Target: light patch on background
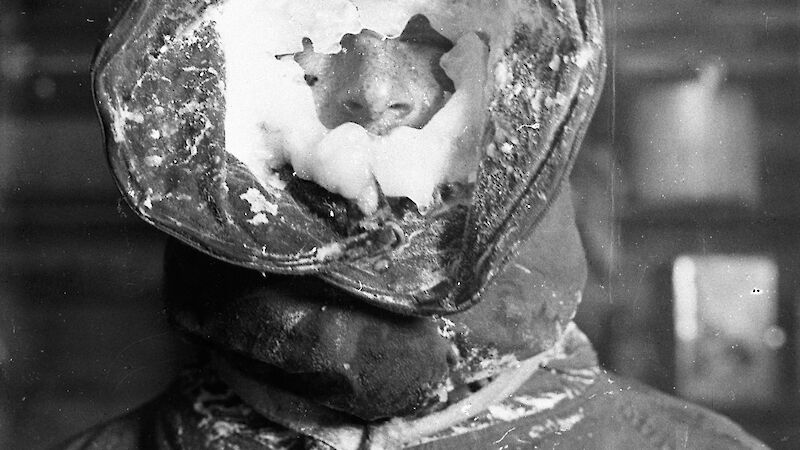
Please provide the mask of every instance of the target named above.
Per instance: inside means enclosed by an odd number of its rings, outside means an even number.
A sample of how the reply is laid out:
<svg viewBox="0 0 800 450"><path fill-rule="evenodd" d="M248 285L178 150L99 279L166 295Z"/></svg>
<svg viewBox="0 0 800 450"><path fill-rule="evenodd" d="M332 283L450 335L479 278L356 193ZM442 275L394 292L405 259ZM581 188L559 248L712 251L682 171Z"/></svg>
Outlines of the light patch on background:
<svg viewBox="0 0 800 450"><path fill-rule="evenodd" d="M676 341L676 385L681 395L699 402L720 406L767 405L778 395L779 372L777 351L785 341L785 333L777 326L778 300L778 266L770 257L749 255L689 255L677 258L673 267L674 312Z"/></svg>
<svg viewBox="0 0 800 450"><path fill-rule="evenodd" d="M756 205L760 196L759 163L760 153L757 116L752 94L743 88L726 85L721 68L713 66L705 69L697 79L661 85L642 92L633 106L631 126L631 148L635 149L632 160L632 174L637 195L645 202L651 204L676 203L695 201L710 201L733 202L751 207Z"/></svg>

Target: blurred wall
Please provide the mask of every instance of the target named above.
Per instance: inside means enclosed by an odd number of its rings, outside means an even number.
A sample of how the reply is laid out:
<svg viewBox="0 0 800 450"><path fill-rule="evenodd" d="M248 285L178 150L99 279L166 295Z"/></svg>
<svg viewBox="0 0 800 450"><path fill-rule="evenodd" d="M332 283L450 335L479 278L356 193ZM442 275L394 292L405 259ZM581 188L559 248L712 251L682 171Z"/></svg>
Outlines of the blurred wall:
<svg viewBox="0 0 800 450"><path fill-rule="evenodd" d="M741 262L761 256L776 264L778 275L775 296L762 296L763 301L774 301L777 311L775 329L780 338L776 348L762 345L776 361L775 373L763 378L775 380L775 386L763 386L763 390L777 392L777 400L761 406L738 400L732 390L726 402L717 402L715 392L696 392L693 399L730 415L775 448L800 448L798 337L800 261L800 108L800 4L793 0L682 1L620 0L605 2L609 52L609 79L574 173L579 220L592 269L578 321L594 341L606 367L675 394L680 394L678 378L674 316L673 264L681 255L718 256ZM747 322L746 314L738 316L735 298L729 300L731 317ZM762 357L731 348L745 359Z"/></svg>
<svg viewBox="0 0 800 450"><path fill-rule="evenodd" d="M159 298L163 236L141 223L121 202L106 166L101 131L94 112L88 68L96 44L102 36L116 2L88 0L78 2L3 0L0 4L0 448L30 449L45 448L84 428L124 412L150 398L166 386L185 352L168 328Z"/></svg>

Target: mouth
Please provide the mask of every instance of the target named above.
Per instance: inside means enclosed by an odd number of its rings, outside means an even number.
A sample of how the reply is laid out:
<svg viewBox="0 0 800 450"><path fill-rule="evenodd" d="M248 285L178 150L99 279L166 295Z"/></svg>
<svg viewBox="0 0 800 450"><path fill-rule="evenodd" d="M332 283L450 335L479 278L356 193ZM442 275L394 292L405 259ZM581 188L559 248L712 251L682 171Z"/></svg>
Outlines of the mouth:
<svg viewBox="0 0 800 450"><path fill-rule="evenodd" d="M313 5L287 13L262 2L243 1L226 3L215 21L226 60L226 104L225 131L226 149L246 165L262 184L283 190L347 236L369 229L374 223L433 215L470 201L487 128L487 80L492 61L490 27L471 24L472 16L487 17L485 12L464 15L468 18L454 25L445 17L418 5L413 8L392 8L387 12L348 8L349 1L334 2L350 12L329 16L341 18L335 23L325 23ZM327 99L355 75L335 64L356 53L348 42L365 35L377 38L376 45L430 49L438 55L431 69L412 67L415 72L395 83L401 92L413 98L411 102L389 104L388 116L405 114L406 104L423 104L427 109L413 119L391 123L358 119L366 102L340 102L347 110L332 113ZM415 81L416 76L435 79L440 89L430 94ZM394 72L405 70L400 64L392 65ZM370 56L359 50L362 60ZM339 76L328 82L329 75Z"/></svg>
<svg viewBox="0 0 800 450"><path fill-rule="evenodd" d="M298 177L290 165L285 165L277 174L285 183L285 191L317 217L325 221L339 234L345 236L353 236L374 230L390 222L408 223L421 220L425 217L432 218L459 207L468 206L471 201L475 185L474 182L455 182L438 184L433 191L431 205L423 210L407 196L388 196L378 190L376 208L367 214L357 201L327 190L315 182Z"/></svg>

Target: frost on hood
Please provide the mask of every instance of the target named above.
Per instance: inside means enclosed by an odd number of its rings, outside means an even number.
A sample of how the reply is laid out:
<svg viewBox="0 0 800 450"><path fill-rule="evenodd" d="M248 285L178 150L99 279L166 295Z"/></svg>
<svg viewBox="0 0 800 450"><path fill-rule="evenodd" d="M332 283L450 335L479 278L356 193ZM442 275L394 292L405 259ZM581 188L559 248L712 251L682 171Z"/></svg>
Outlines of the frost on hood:
<svg viewBox="0 0 800 450"><path fill-rule="evenodd" d="M223 261L266 272L316 275L374 305L409 314L452 312L472 306L495 275L547 211L567 175L596 102L605 70L602 27L597 3L560 0L533 2L518 0L169 0L136 0L119 18L93 63L93 84L98 108L104 125L109 162L124 198L140 217L179 240ZM313 42L315 53L337 55L343 36L368 30L392 40L417 16L425 16L431 28L452 44L439 59L439 68L452 82L452 95L421 128L398 127L376 136L351 123L325 128L315 113L314 98L295 59L282 57L303 51L303 38ZM386 150L402 146L408 156L400 159ZM373 215L365 214L375 208L376 195L382 203Z"/></svg>

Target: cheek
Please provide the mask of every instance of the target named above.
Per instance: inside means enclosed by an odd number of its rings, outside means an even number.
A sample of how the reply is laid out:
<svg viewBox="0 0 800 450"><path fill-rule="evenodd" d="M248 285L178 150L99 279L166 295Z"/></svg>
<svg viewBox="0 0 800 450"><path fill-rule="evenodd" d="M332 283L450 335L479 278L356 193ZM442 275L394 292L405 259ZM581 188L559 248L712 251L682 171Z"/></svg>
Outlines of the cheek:
<svg viewBox="0 0 800 450"><path fill-rule="evenodd" d="M421 47L418 51L418 63L416 67L421 68L422 72L429 83L436 83L439 89L451 93L455 91L454 83L446 74L440 63L442 57L445 53L443 49L428 47Z"/></svg>
<svg viewBox="0 0 800 450"><path fill-rule="evenodd" d="M335 128L338 124L335 119L340 112L342 106L337 94L346 88L346 84L356 76L356 69L358 65L355 60L356 59L343 54L333 55L316 55L314 65L310 67L303 67L316 106L317 118L327 129Z"/></svg>
<svg viewBox="0 0 800 450"><path fill-rule="evenodd" d="M306 81L313 95L318 110L327 108L334 103L334 93L349 80L356 76L360 59L351 54L341 53L330 55L311 52L304 52L296 56L295 60L304 71Z"/></svg>
<svg viewBox="0 0 800 450"><path fill-rule="evenodd" d="M409 68L405 78L412 96L417 97L416 101L426 105L424 117L419 118L423 123L427 123L443 106L446 100L445 92L453 93L455 89L452 81L445 73L440 64L440 60L444 52L438 49L422 47L412 54L404 67Z"/></svg>
<svg viewBox="0 0 800 450"><path fill-rule="evenodd" d="M334 56L325 54L315 53L311 51L306 51L296 55L294 59L297 64L301 67L306 75L306 82L313 91L319 86L329 81L329 77L326 75L334 71L332 67Z"/></svg>

